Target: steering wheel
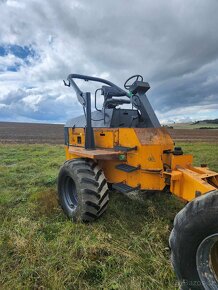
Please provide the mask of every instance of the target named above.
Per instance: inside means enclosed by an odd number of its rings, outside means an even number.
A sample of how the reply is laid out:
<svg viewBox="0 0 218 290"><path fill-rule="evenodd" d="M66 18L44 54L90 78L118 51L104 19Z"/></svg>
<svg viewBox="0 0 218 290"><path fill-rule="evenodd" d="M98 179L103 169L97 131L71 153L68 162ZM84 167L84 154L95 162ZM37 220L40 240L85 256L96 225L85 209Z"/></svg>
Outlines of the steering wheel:
<svg viewBox="0 0 218 290"><path fill-rule="evenodd" d="M125 81L124 86L125 89L129 90L132 84L140 79L140 81L143 81L143 77L140 75L134 75L132 76ZM134 81L130 84L127 83L131 80L134 79Z"/></svg>

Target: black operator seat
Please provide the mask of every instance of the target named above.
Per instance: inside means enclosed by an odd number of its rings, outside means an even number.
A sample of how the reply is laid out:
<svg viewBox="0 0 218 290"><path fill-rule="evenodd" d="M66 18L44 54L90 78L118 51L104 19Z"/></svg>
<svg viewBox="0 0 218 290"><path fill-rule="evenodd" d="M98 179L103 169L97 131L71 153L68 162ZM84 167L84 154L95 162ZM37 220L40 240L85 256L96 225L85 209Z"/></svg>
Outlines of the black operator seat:
<svg viewBox="0 0 218 290"><path fill-rule="evenodd" d="M130 100L123 99L119 99L109 98L111 99L107 99L104 103L103 106L106 108L110 109L114 108L119 105L128 104L130 104Z"/></svg>
<svg viewBox="0 0 218 290"><path fill-rule="evenodd" d="M102 95L104 95L104 102L103 107L106 108L110 108L110 109L114 108L119 105L126 104L130 104L130 100L124 99L125 98L121 99L122 98L117 99L117 97L123 97L127 95L117 89L113 87L107 86L102 86L101 91L102 89Z"/></svg>

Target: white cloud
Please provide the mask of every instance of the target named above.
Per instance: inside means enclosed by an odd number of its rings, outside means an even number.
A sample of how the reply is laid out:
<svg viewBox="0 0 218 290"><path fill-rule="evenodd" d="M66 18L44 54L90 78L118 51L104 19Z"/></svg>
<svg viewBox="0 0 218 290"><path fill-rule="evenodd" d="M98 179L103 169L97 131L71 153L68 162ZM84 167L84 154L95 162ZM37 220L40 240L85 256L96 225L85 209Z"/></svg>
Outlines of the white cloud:
<svg viewBox="0 0 218 290"><path fill-rule="evenodd" d="M28 108L34 111L32 112L34 112L38 111L40 102L41 102L43 97L41 96L43 95L28 95L28 96L23 98L22 100L25 106L30 107Z"/></svg>
<svg viewBox="0 0 218 290"><path fill-rule="evenodd" d="M63 86L62 80L70 73L90 74L110 79L121 85L130 74L140 73L151 83L152 87L148 95L157 112L160 119L177 118L197 118L203 116L218 116L218 110L215 105L218 101L218 71L217 67L218 51L217 17L218 1L212 0L209 5L206 1L193 1L191 5L181 0L173 1L145 1L141 0L133 1L128 0L114 1L87 0L73 1L8 0L0 3L0 18L2 23L0 33L0 44L15 44L23 46L31 46L34 53L28 60L28 64L12 54L0 57L0 119L22 120L64 121L70 116L79 114L82 110L71 90ZM16 72L6 71L7 66L20 66L20 70ZM83 84L85 90L88 84Z"/></svg>

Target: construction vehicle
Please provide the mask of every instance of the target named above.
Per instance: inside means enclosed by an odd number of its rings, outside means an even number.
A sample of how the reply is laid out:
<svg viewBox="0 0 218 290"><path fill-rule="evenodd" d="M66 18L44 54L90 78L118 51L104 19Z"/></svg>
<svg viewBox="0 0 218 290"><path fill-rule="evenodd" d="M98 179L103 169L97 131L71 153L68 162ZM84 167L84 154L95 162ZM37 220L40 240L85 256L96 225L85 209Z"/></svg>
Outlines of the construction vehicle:
<svg viewBox="0 0 218 290"><path fill-rule="evenodd" d="M163 191L167 189L172 193L188 203L176 216L173 229L170 236L171 260L182 289L218 289L218 174L210 170L204 165L194 168L192 155L183 154L181 147L174 147L174 143L166 128L162 127L146 95L150 87L148 83L144 81L142 75L134 75L127 80L124 85L125 90L105 79L77 74L70 74L64 84L74 89L78 99L84 110L84 115L70 120L65 125L65 137L66 161L61 168L58 179L58 194L59 202L67 216L74 221L91 222L100 217L106 210L109 200L109 187L123 193L139 190L144 192ZM96 90L93 104L95 111L91 111L91 93L81 91L76 80L81 80L102 83L101 87ZM100 110L97 106L100 97L103 105Z"/></svg>

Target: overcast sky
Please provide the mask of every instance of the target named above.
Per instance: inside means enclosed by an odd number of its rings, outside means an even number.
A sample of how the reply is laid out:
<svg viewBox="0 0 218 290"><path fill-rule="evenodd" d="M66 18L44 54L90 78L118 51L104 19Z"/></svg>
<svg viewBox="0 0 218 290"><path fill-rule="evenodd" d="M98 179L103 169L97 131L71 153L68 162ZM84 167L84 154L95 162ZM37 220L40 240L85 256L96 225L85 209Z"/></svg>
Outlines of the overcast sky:
<svg viewBox="0 0 218 290"><path fill-rule="evenodd" d="M151 88L147 95L155 110L161 122L195 120L209 118L218 118L218 0L170 0L166 1L158 0L112 0L108 1L96 0L42 0L0 0L0 120L5 121L25 121L61 123L72 117L79 115L82 111L72 90L63 86L62 79L66 79L69 73L78 73L104 77L122 86L126 78L137 73L143 75L144 79L150 83Z"/></svg>

